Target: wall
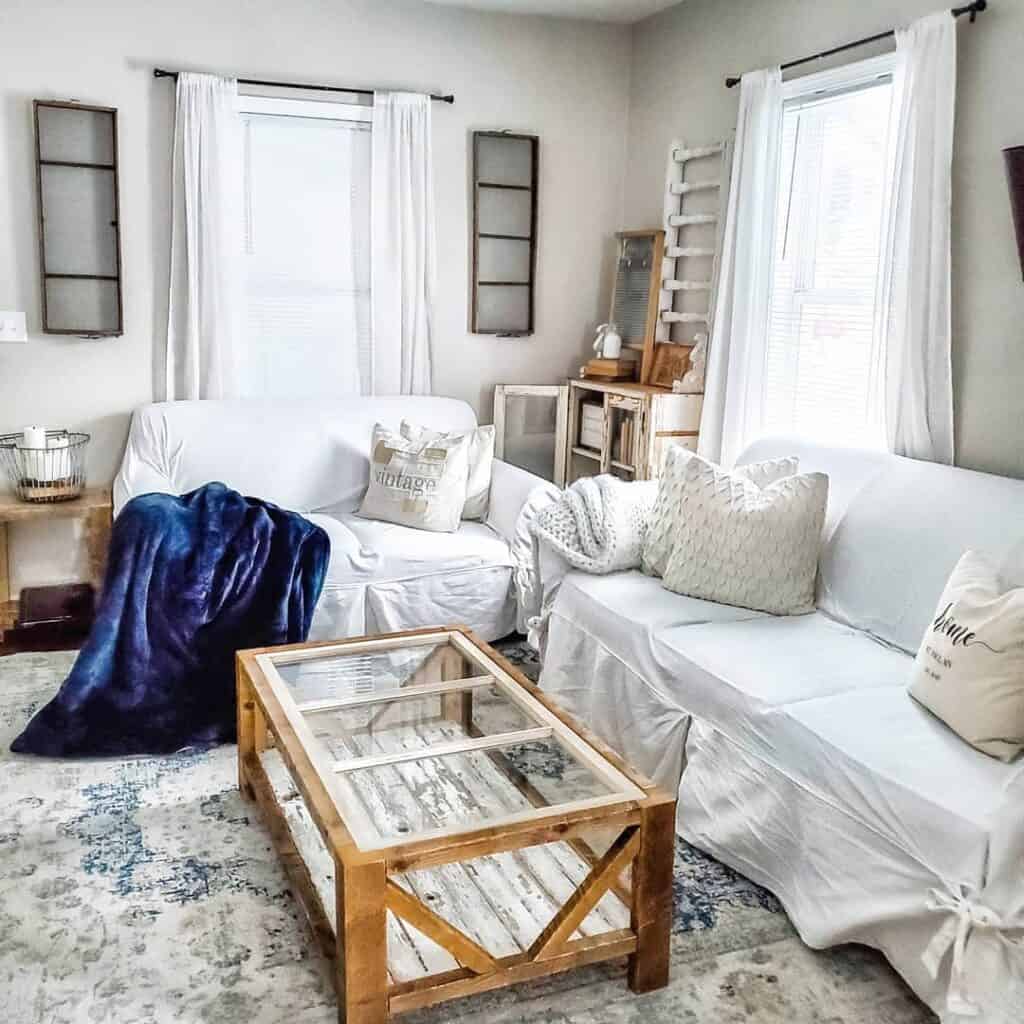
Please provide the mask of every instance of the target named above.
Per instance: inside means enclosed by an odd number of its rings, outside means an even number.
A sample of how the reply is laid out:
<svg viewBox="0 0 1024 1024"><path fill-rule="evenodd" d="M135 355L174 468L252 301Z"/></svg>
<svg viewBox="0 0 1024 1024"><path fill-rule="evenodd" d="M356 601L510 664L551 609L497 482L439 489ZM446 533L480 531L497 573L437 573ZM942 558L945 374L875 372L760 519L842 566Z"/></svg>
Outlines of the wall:
<svg viewBox="0 0 1024 1024"><path fill-rule="evenodd" d="M31 422L73 426L93 434L89 476L94 483L110 481L119 463L131 408L153 399L165 326L173 83L151 77L154 65L219 70L244 76L454 91L456 105L434 107L434 142L439 254L435 390L470 401L483 419L489 418L495 382L550 383L577 368L599 314L607 235L619 225L628 96L630 31L628 27L473 12L422 3L349 0L176 0L170 3L151 0L0 0L0 309L28 310L30 343L0 346L0 431ZM99 341L68 340L41 334L31 110L31 98L71 98L119 107L122 221L126 320L124 337ZM495 339L467 333L468 248L467 149L472 128L520 129L541 135L537 332L530 340ZM13 544L17 583L38 582L31 546ZM47 579L73 576L78 566L54 541Z"/></svg>
<svg viewBox="0 0 1024 1024"><path fill-rule="evenodd" d="M958 464L1024 477L1024 289L1012 231L1001 148L1024 143L1024 67L1019 56L1024 35L1024 1L994 0L974 26L959 20L958 96L953 205L953 359ZM631 225L659 223L666 148L674 136L695 142L728 137L734 132L738 91L724 88L724 77L806 55L883 30L941 7L941 0L859 0L855 3L820 0L689 0L638 25L634 30L632 90L624 219Z"/></svg>

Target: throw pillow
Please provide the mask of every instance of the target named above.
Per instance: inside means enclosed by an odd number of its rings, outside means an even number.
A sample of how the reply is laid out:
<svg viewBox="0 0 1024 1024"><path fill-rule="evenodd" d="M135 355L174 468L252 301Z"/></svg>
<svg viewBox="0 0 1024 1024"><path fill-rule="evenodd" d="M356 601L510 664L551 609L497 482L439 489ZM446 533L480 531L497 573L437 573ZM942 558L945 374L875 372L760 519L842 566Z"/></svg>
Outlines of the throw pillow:
<svg viewBox="0 0 1024 1024"><path fill-rule="evenodd" d="M995 568L983 557L970 550L962 556L945 587L932 622L927 629L915 661L909 694L978 750L1008 763L1024 751L1024 587L1006 587Z"/></svg>
<svg viewBox="0 0 1024 1024"><path fill-rule="evenodd" d="M469 433L469 470L466 499L461 518L468 520L485 520L487 515L495 445L495 428L492 424L477 428ZM403 420L401 426L401 436L412 441L430 441L443 438L452 438L462 436L456 432L437 432L425 427L415 425Z"/></svg>
<svg viewBox="0 0 1024 1024"><path fill-rule="evenodd" d="M469 466L469 437L441 438L429 441L411 441L377 423L373 431L369 487L357 514L365 518L385 521L436 532L454 532L458 529L465 501Z"/></svg>
<svg viewBox="0 0 1024 1024"><path fill-rule="evenodd" d="M684 462L678 484L677 528L662 586L693 597L779 614L803 614L814 610L815 584L828 492L828 476L818 473L788 476L761 489L743 475L729 473L696 456Z"/></svg>
<svg viewBox="0 0 1024 1024"><path fill-rule="evenodd" d="M688 460L699 457L681 446L674 446L668 451L648 529L644 538L641 568L649 575L664 576L671 553L674 535L678 532L678 518L681 502L679 483L683 468ZM797 473L799 464L797 457L786 457L747 465L733 470L734 474L745 478L762 488L777 480Z"/></svg>

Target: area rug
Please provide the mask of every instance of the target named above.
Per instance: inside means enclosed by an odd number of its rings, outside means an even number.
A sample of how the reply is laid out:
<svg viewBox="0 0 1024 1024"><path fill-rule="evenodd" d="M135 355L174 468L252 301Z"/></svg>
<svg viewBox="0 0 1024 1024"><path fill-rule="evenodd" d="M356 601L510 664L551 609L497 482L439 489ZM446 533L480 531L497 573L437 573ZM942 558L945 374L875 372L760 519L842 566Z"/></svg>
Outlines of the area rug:
<svg viewBox="0 0 1024 1024"><path fill-rule="evenodd" d="M71 665L73 652L0 657L0 988L4 993L0 1019L11 1024L334 1024L338 1014L325 964L315 949L261 823L236 791L235 747L169 756L85 761L51 761L11 755L8 746L36 708L50 698ZM854 946L818 953L803 946L773 896L681 841L677 850L671 984L664 990L636 998L626 987L624 965L613 963L444 1005L403 1017L410 1024L600 1024L733 1024L921 1024L935 1020L877 954ZM507 655L532 675L536 669L530 649L516 642L504 645Z"/></svg>

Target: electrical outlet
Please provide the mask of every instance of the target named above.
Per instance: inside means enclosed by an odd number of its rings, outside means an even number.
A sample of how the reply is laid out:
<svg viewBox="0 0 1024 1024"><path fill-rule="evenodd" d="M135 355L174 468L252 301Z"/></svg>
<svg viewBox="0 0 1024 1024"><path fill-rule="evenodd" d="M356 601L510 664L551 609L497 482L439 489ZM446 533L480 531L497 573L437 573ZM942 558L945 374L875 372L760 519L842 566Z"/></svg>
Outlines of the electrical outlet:
<svg viewBox="0 0 1024 1024"><path fill-rule="evenodd" d="M0 311L0 342L15 342L22 343L27 342L26 317L25 312L7 311Z"/></svg>

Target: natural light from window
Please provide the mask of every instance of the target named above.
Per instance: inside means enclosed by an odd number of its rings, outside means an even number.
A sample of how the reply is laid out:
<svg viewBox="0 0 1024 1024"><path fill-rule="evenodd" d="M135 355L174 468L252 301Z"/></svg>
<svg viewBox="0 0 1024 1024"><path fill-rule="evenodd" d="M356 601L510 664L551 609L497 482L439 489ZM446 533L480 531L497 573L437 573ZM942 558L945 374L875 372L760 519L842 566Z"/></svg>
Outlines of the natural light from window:
<svg viewBox="0 0 1024 1024"><path fill-rule="evenodd" d="M369 261L371 141L369 110L336 104L242 98L252 109L242 111L245 223L243 269L244 311L238 360L242 395L303 398L360 394L368 391L371 329Z"/></svg>
<svg viewBox="0 0 1024 1024"><path fill-rule="evenodd" d="M823 443L871 447L884 445L878 392L879 354L876 343L876 309L884 207L889 177L887 143L893 90L890 77L877 78L845 90L789 98L785 106L764 388L763 432L802 435Z"/></svg>

